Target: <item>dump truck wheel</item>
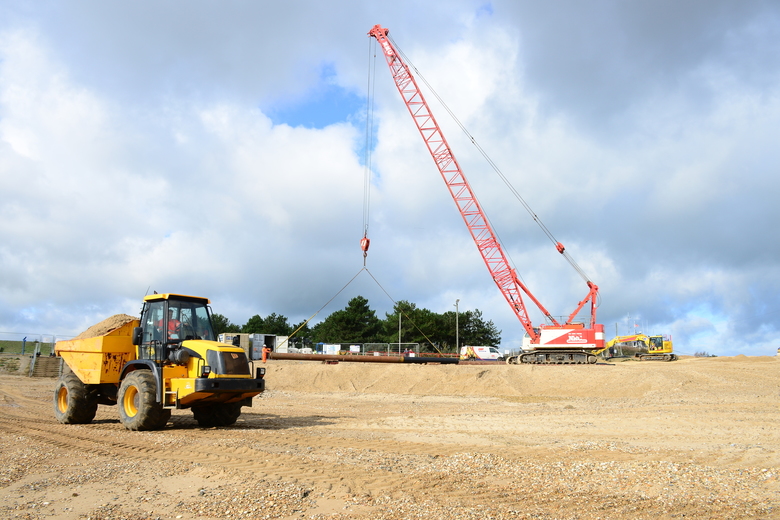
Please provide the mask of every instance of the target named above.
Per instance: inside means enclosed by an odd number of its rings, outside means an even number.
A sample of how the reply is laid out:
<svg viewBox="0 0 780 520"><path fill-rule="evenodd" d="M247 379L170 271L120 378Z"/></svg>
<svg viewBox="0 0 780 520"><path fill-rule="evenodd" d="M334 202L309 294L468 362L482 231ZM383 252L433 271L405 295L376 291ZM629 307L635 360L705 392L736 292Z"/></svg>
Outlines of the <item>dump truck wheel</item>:
<svg viewBox="0 0 780 520"><path fill-rule="evenodd" d="M55 416L60 423L67 424L89 424L95 417L98 405L96 398L90 395L88 388L74 373L70 372L61 376L56 386L54 394L54 410Z"/></svg>
<svg viewBox="0 0 780 520"><path fill-rule="evenodd" d="M241 413L241 405L238 403L219 403L210 405L194 407L192 409L194 417L200 426L206 427L227 426L234 424L237 420Z"/></svg>
<svg viewBox="0 0 780 520"><path fill-rule="evenodd" d="M149 370L136 370L127 375L120 385L118 400L120 421L128 430L141 431L155 430L162 428L170 417L171 411L162 408L162 404L156 401L156 384L154 376Z"/></svg>

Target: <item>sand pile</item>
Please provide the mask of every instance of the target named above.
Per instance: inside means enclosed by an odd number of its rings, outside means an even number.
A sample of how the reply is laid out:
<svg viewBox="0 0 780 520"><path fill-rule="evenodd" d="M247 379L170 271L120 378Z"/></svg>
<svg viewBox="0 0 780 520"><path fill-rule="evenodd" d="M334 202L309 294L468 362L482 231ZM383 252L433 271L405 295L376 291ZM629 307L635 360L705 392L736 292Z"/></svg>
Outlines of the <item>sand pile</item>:
<svg viewBox="0 0 780 520"><path fill-rule="evenodd" d="M732 358L702 358L684 357L675 362L630 361L584 366L522 366L501 364L464 366L454 365L427 365L348 363L332 365L310 362L272 360L267 365L267 390L321 393L338 392L427 396L476 396L509 398L513 400L581 398L593 399L622 397L627 398L657 397L666 399L716 391L723 396L748 391L752 385L766 381L766 364L780 364L780 358L739 356Z"/></svg>
<svg viewBox="0 0 780 520"><path fill-rule="evenodd" d="M138 320L138 318L136 317L124 314L116 314L90 327L73 339L82 339L100 336L104 335L116 329L133 320Z"/></svg>

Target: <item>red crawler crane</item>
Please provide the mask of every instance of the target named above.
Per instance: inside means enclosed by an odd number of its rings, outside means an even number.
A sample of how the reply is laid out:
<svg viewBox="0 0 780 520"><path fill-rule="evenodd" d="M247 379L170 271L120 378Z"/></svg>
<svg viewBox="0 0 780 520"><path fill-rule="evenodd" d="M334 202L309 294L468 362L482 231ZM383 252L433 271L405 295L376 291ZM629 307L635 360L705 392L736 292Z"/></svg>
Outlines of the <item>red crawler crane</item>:
<svg viewBox="0 0 780 520"><path fill-rule="evenodd" d="M508 358L507 363L596 363L595 353L604 349L604 326L596 323L596 302L598 286L586 279L589 290L588 294L570 315L565 323L561 324L554 318L519 279L515 271L509 264L499 242L418 86L411 72L388 37L389 30L376 24L368 34L376 39L382 49L396 86L404 101L493 279L526 331L522 354ZM550 323L534 327L530 319L523 298L523 294L530 298ZM589 301L591 318L588 328L582 323L573 323L574 318ZM564 246L558 241L555 248L564 255Z"/></svg>

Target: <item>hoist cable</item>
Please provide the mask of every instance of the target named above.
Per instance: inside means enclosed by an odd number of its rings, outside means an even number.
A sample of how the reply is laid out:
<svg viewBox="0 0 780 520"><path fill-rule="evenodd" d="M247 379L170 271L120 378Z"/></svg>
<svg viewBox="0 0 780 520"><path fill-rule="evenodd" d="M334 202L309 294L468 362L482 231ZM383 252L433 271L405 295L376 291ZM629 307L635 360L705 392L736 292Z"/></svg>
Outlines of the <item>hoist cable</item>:
<svg viewBox="0 0 780 520"><path fill-rule="evenodd" d="M293 337L315 317L352 283L363 271L367 272L377 285L385 294L391 302L398 307L399 312L414 326L416 330L422 334L432 347L442 354L442 353L429 337L420 329L411 317L398 306L398 302L395 301L381 284L368 269L364 266L329 300L324 305L305 321L294 331L288 336L288 340Z"/></svg>
<svg viewBox="0 0 780 520"><path fill-rule="evenodd" d="M428 342L440 355L444 355L433 342L417 325L414 321L400 306L389 294L373 275L367 268L364 268L369 275L392 302L396 306L398 310L414 327ZM399 338L399 345L400 343L400 336Z"/></svg>
<svg viewBox="0 0 780 520"><path fill-rule="evenodd" d="M509 180L456 116L430 84L398 46L388 33L388 37L400 55L427 87L433 95L480 153L499 177L518 200L544 233L552 242L557 248L560 243L555 238L547 227L535 213L530 206L514 187ZM581 277L586 281L590 281L586 274L567 252L561 251L564 257ZM500 237L496 234L500 241Z"/></svg>
<svg viewBox="0 0 780 520"><path fill-rule="evenodd" d="M367 237L370 218L370 192L372 161L373 135L374 101L376 57L376 46L375 39L369 39L368 74L366 96L367 100L366 107L366 124L365 147L363 199L363 236Z"/></svg>
<svg viewBox="0 0 780 520"><path fill-rule="evenodd" d="M292 337L304 327L326 307L347 287L354 281L365 268L364 266L360 271L356 274L327 302L318 310L311 316L306 320L294 331L289 335L290 339Z"/></svg>

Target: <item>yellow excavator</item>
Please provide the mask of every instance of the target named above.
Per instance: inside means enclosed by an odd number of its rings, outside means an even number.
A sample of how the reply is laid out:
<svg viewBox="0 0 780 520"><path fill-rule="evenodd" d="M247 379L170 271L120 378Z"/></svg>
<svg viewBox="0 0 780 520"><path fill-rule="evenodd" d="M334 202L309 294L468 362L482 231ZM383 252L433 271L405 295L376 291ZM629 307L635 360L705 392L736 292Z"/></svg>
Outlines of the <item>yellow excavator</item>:
<svg viewBox="0 0 780 520"><path fill-rule="evenodd" d="M618 344L626 344L633 347L643 348L645 351L636 352L635 357L640 360L671 361L675 361L679 358L673 352L673 344L670 336L664 335L659 335L649 336L641 333L636 335L617 336L605 344L605 349L608 350Z"/></svg>

